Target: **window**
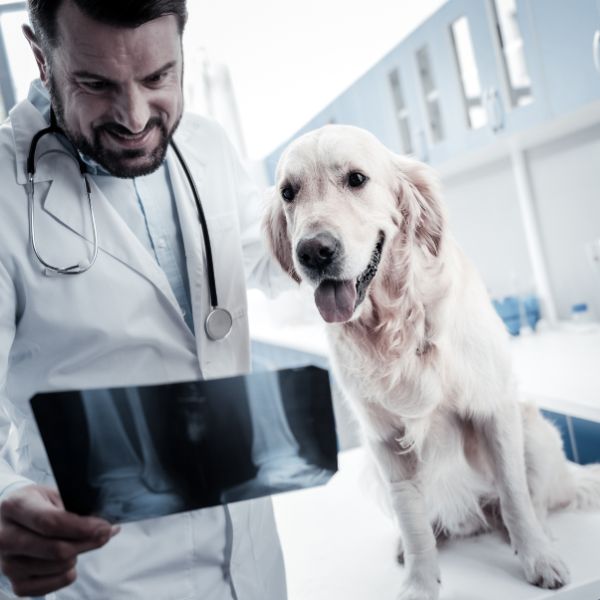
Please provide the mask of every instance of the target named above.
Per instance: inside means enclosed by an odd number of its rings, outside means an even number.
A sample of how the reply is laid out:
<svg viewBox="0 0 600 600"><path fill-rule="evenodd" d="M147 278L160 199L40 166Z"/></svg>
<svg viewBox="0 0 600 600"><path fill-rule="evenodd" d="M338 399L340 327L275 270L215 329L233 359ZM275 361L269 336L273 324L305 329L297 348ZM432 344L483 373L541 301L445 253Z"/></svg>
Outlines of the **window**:
<svg viewBox="0 0 600 600"><path fill-rule="evenodd" d="M486 113L483 104L481 87L468 21L466 17L462 16L451 24L450 30L457 64L461 79L463 98L468 126L473 129L479 128L485 125L487 121Z"/></svg>
<svg viewBox="0 0 600 600"><path fill-rule="evenodd" d="M422 91L425 104L430 134L431 138L434 143L442 141L444 137L443 125L439 101L439 93L434 80L427 46L424 46L417 51L416 56L417 64Z"/></svg>
<svg viewBox="0 0 600 600"><path fill-rule="evenodd" d="M499 44L502 52L503 66L510 94L511 106L515 107L525 105L533 101L530 79L523 49L523 42L519 26L516 4L515 0L493 0Z"/></svg>
<svg viewBox="0 0 600 600"><path fill-rule="evenodd" d="M0 5L0 19L1 35L4 41L9 69L13 85L15 100L17 102L26 98L31 81L39 76L33 55L21 28L24 23L28 23L28 16L26 10L14 10L2 13L2 5Z"/></svg>
<svg viewBox="0 0 600 600"><path fill-rule="evenodd" d="M4 2L0 1L0 119L3 120L8 112L16 102L26 97L31 80L38 76L36 65L28 44L21 30L22 24L27 23L28 19L25 2Z"/></svg>
<svg viewBox="0 0 600 600"><path fill-rule="evenodd" d="M390 72L388 77L393 99L395 111L403 152L408 153L413 153L409 121L409 115L405 103L404 96L398 68Z"/></svg>

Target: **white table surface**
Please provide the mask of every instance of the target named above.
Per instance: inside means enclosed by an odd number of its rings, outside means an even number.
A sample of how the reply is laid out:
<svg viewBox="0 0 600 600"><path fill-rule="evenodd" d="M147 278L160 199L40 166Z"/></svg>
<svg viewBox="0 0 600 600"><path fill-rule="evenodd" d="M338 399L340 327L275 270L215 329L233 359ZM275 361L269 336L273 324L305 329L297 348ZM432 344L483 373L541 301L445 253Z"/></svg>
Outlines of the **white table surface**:
<svg viewBox="0 0 600 600"><path fill-rule="evenodd" d="M525 328L520 336L512 338L513 363L522 391L542 408L600 422L600 324L591 331L578 331L563 323L552 329L542 324L536 334ZM324 325L311 303L313 299L304 291L303 295L289 294L289 309L287 313L280 306L286 302L272 302L258 294L250 295L250 331L252 339L327 357L329 352ZM298 304L303 302L302 308L300 314Z"/></svg>
<svg viewBox="0 0 600 600"><path fill-rule="evenodd" d="M364 456L362 448L340 454L340 470L326 486L274 496L275 512L285 557L290 600L395 600L405 570L394 561L397 535L393 522L381 512L376 503L361 487L361 475ZM562 513L552 514L548 522L558 550L571 569L572 583L558 591L542 590L526 583L517 559L500 535L494 533L450 542L440 550L442 578L441 600L600 600L600 513Z"/></svg>
<svg viewBox="0 0 600 600"><path fill-rule="evenodd" d="M553 329L546 328L534 333L526 331L511 341L513 352L513 364L523 391L534 398L541 407L586 419L600 421L600 327L578 331L565 323Z"/></svg>

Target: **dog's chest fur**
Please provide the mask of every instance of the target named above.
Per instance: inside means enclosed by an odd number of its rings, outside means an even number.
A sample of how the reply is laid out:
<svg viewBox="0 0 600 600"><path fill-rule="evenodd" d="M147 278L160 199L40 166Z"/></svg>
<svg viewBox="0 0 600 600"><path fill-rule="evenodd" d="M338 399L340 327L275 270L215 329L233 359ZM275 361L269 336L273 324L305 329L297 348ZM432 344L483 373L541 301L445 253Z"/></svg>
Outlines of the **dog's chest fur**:
<svg viewBox="0 0 600 600"><path fill-rule="evenodd" d="M347 327L333 327L328 329L334 360L334 367L345 391L361 414L380 436L394 436L403 435L408 425L427 417L441 403L443 390L441 367L435 348L425 346L422 339L409 339L403 348L399 349L377 347L377 339L362 335Z"/></svg>

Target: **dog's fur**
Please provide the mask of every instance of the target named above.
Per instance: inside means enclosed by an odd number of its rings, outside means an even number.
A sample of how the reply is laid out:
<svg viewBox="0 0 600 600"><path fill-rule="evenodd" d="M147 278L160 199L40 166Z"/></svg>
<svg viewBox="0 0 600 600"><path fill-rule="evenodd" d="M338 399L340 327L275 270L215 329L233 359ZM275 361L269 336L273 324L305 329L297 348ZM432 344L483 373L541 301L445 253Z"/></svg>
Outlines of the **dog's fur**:
<svg viewBox="0 0 600 600"><path fill-rule="evenodd" d="M438 598L440 580L435 537L471 535L503 522L529 583L555 589L569 581L568 569L551 545L541 524L547 511L560 507L600 507L600 467L579 467L567 463L558 431L530 404L520 403L512 370L506 330L494 311L482 281L450 235L432 170L415 160L393 154L368 132L354 127L330 125L300 137L282 154L264 227L274 255L293 279L306 281L316 290L329 288L329 293L315 291L315 299L325 320L336 374L358 417L366 446L371 450L398 522L407 575L399 597L403 600L429 600ZM373 260L380 256L379 265L362 298L353 296L351 288L375 270ZM366 181L351 179L351 172L365 175ZM349 281L346 287L331 282Z"/></svg>

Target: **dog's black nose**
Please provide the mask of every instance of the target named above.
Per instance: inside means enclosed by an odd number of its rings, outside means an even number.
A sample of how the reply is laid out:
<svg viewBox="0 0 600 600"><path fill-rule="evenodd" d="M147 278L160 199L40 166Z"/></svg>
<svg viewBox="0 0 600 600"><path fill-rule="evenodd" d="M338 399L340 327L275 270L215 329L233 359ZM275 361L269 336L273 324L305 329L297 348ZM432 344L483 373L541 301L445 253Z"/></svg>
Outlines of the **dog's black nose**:
<svg viewBox="0 0 600 600"><path fill-rule="evenodd" d="M339 243L334 236L326 232L321 232L312 237L303 238L298 244L296 250L298 259L302 265L310 269L319 270L323 270L333 262L338 252L339 247Z"/></svg>

